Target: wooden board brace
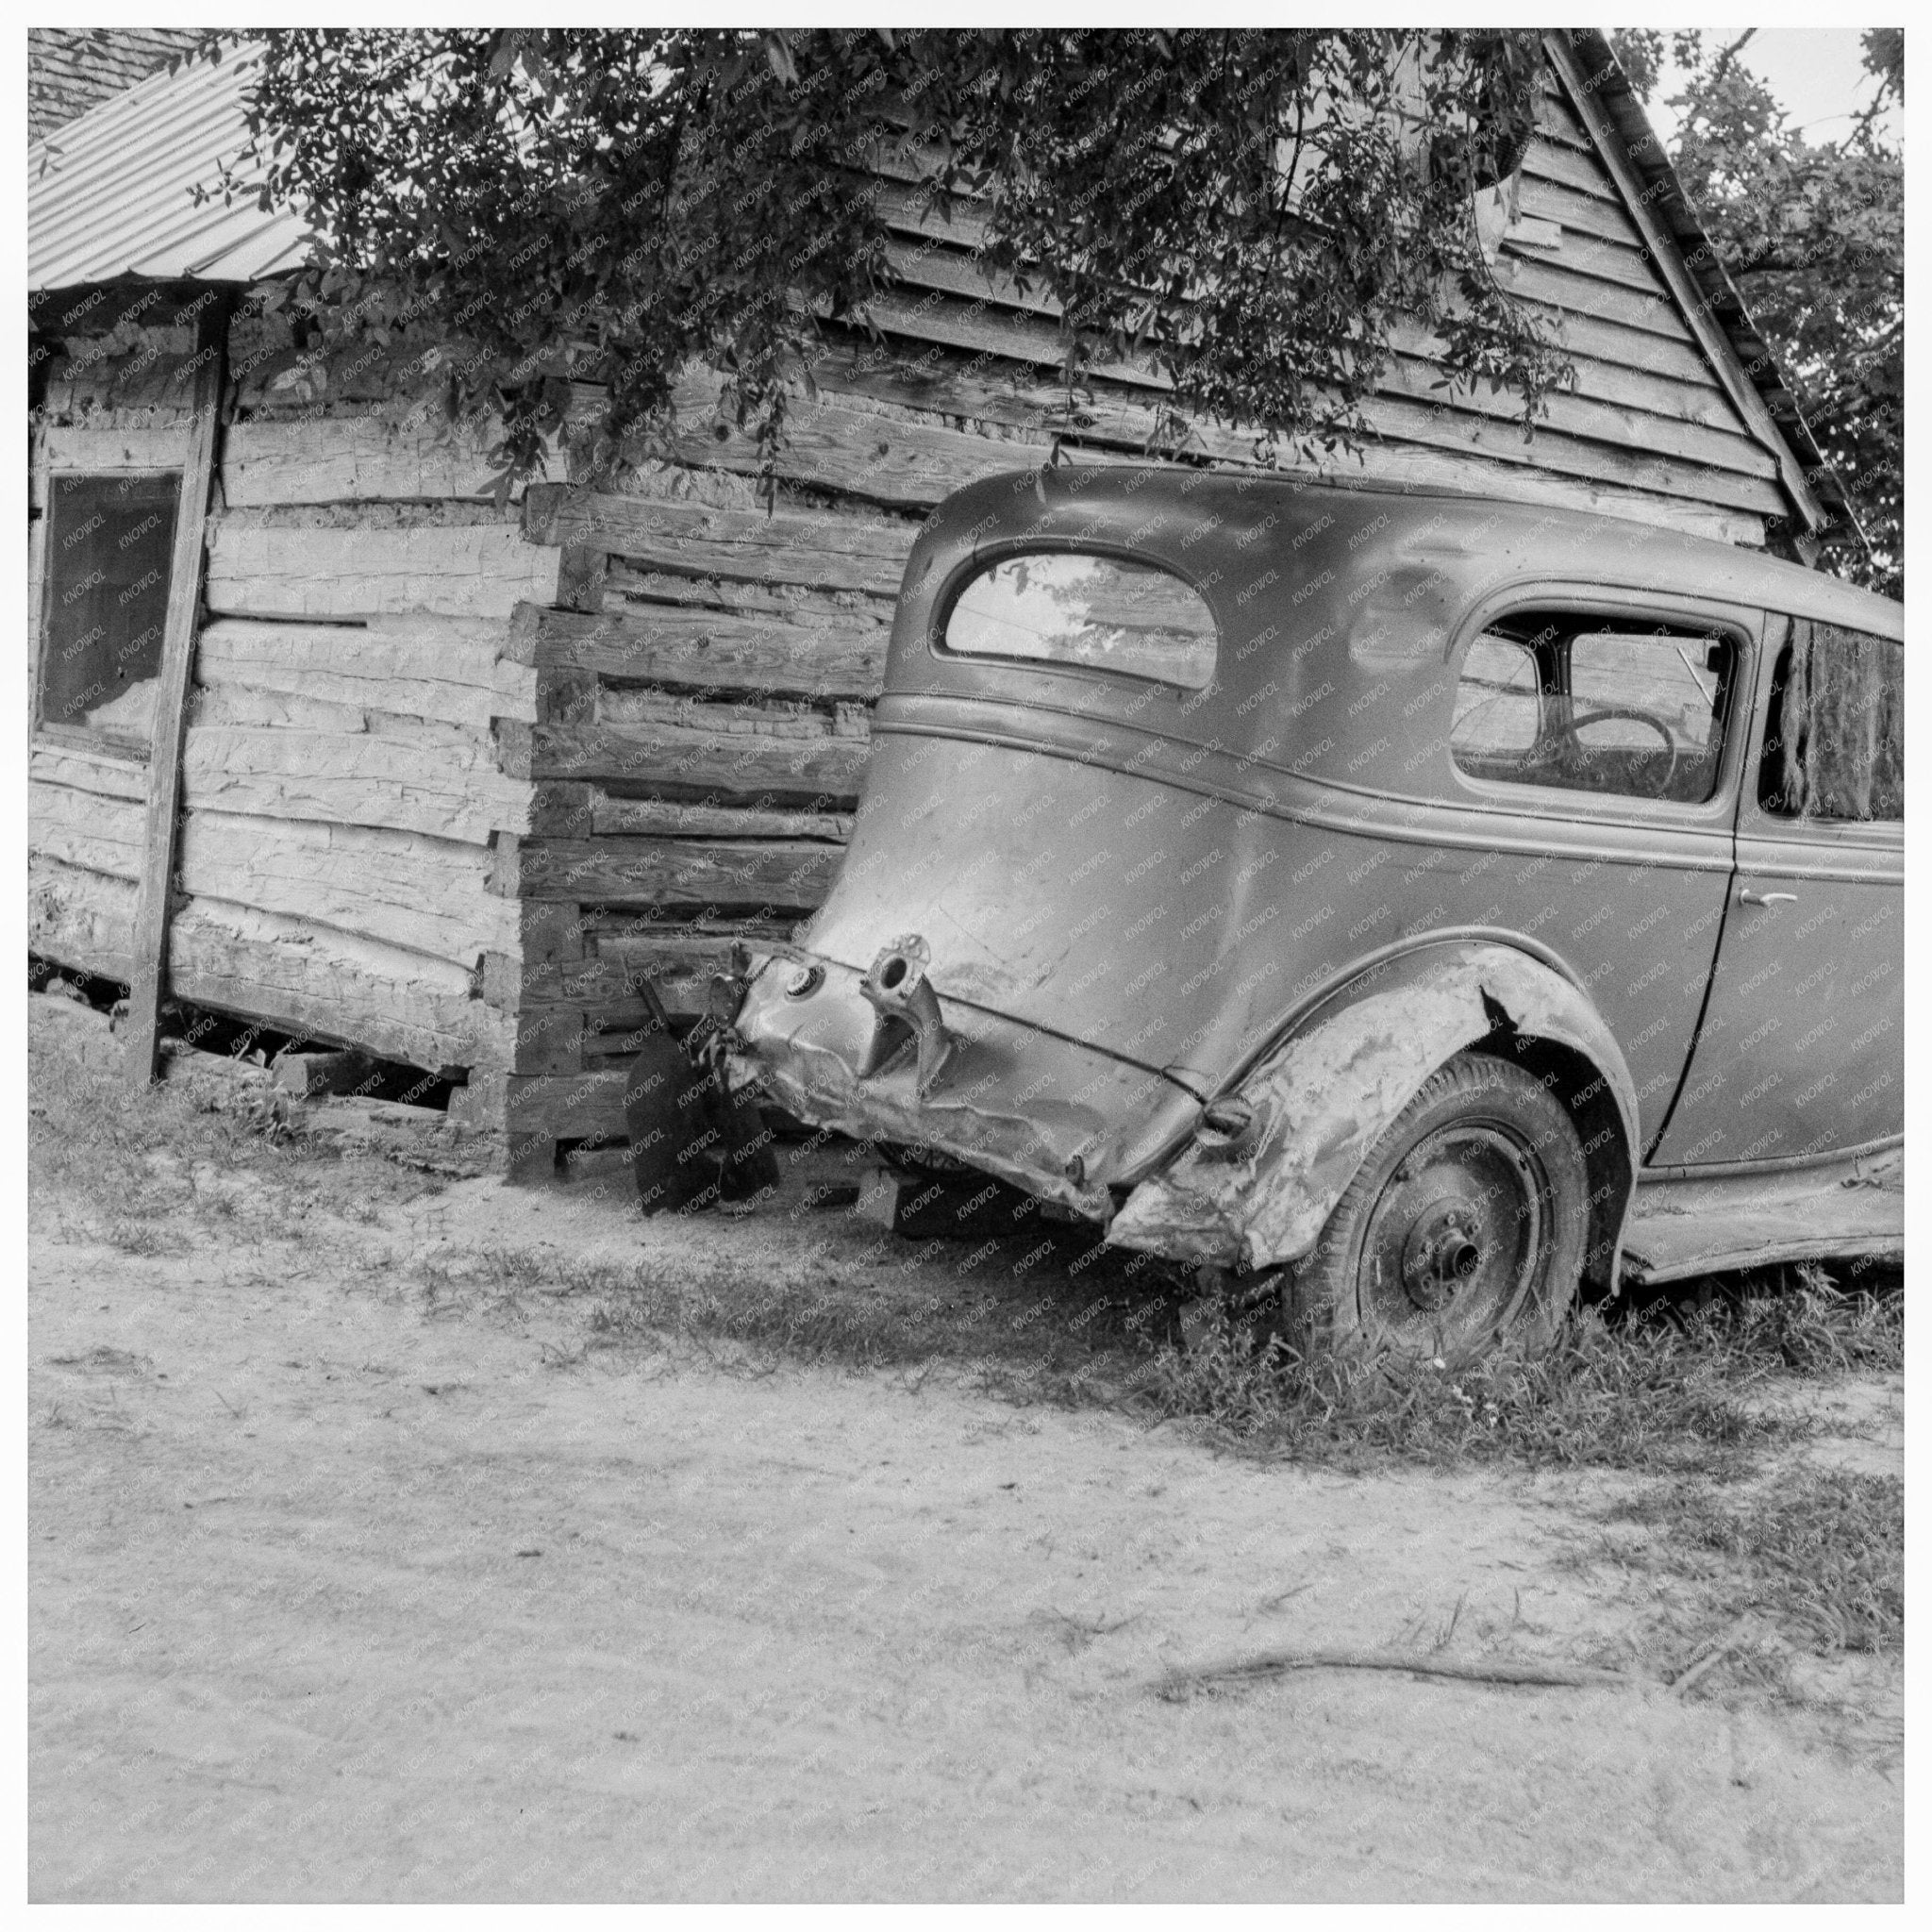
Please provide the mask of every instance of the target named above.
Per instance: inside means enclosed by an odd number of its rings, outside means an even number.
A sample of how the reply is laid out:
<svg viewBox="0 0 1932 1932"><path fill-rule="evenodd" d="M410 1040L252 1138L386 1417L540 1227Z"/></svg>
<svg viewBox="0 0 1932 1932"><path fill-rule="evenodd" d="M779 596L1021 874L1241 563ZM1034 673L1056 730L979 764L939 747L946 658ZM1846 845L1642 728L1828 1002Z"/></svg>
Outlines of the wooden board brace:
<svg viewBox="0 0 1932 1932"><path fill-rule="evenodd" d="M178 500L148 778L144 841L134 933L125 1064L130 1084L143 1087L158 1076L158 1048L187 709L187 693L200 616L206 528L210 500L225 372L229 294L211 289L204 291L195 320L193 409Z"/></svg>

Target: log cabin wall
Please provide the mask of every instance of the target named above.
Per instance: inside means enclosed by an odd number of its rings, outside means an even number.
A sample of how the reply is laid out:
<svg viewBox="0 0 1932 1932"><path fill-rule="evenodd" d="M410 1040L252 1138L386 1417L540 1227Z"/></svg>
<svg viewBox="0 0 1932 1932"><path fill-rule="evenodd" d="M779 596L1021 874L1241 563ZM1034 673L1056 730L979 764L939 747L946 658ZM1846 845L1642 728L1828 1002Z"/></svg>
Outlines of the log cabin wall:
<svg viewBox="0 0 1932 1932"><path fill-rule="evenodd" d="M436 435L418 391L385 367L345 376L343 358L314 366L277 347L275 325L242 313L230 325L228 385L189 707L167 968L175 997L441 1073L506 1069L515 1062L516 1016L484 998L484 957L519 955L521 910L491 889L495 841L527 827L531 787L501 772L498 720L526 727L535 715L535 674L507 658L510 614L521 601L555 599L560 556L521 537L518 509L474 500L490 476L486 436ZM127 980L148 775L144 759L41 737L29 750L29 947L69 967ZM38 490L59 477L179 463L181 330L139 327L58 343L36 429Z"/></svg>
<svg viewBox="0 0 1932 1932"><path fill-rule="evenodd" d="M796 398L773 508L758 502L757 447L717 412L718 376L693 370L681 386L675 449L615 494L542 481L503 510L482 500L490 434L452 435L427 406L435 382L369 351L318 364L292 352L271 316L237 319L185 769L185 818L168 967L177 995L437 1070L465 1069L459 1113L506 1133L518 1178L562 1173L572 1145L622 1139L623 1064L645 1018L646 976L675 1016L693 1017L732 942L786 939L822 900L853 822L899 575L924 514L963 483L1048 460L1255 463L1253 438L1206 422L1177 423L1157 371L1116 364L1070 395L1061 381L1053 304L985 276L970 203L944 225L919 211L914 158L881 167L898 289L873 307L874 332L827 325L811 398ZM1577 77L1553 51L1536 140L1518 177L1482 210L1492 270L1554 325L1577 372L1529 441L1506 397L1445 395L1430 341L1407 338L1372 410L1375 444L1301 473L1420 488L1450 485L1758 545L1791 514L1789 458L1723 339L1689 301L1674 245L1648 223ZM35 950L111 977L127 948L143 772L127 761L36 747L30 835ZM167 346L140 341L50 382L42 454L74 462L142 429L165 431Z"/></svg>

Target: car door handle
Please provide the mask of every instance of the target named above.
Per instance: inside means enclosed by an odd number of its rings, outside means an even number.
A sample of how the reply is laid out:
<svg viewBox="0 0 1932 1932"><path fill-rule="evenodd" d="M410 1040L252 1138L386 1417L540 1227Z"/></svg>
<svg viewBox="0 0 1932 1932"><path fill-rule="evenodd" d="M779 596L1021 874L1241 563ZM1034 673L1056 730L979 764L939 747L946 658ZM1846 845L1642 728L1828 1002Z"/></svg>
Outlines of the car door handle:
<svg viewBox="0 0 1932 1932"><path fill-rule="evenodd" d="M1797 894L1790 892L1781 891L1758 892L1749 888L1740 888L1738 893L1738 901L1740 905L1772 906L1779 904L1797 904Z"/></svg>

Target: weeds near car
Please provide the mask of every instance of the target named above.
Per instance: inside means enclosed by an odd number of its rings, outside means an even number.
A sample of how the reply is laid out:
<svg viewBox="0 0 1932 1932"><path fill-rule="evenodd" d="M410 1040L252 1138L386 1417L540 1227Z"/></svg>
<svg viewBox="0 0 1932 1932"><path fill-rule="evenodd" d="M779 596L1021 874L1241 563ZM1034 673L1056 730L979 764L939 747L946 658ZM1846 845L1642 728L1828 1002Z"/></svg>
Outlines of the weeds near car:
<svg viewBox="0 0 1932 1932"><path fill-rule="evenodd" d="M1353 1462L1386 1455L1442 1464L1506 1458L1534 1467L1578 1466L1732 1474L1742 1452L1801 1436L1809 1424L1753 1402L1788 1375L1899 1367L1903 1359L1903 1299L1896 1293L1845 1293L1812 1267L1785 1292L1758 1282L1682 1313L1668 1306L1612 1318L1584 1309L1557 1347L1538 1358L1507 1352L1454 1371L1424 1358L1304 1358L1238 1323L1221 1323L1188 1350L1166 1346L1152 1362L1145 1391L1165 1415L1197 1418L1230 1441L1261 1453Z"/></svg>
<svg viewBox="0 0 1932 1932"><path fill-rule="evenodd" d="M1899 1477L1807 1467L1755 1486L1742 1494L1687 1482L1660 1486L1616 1507L1611 1521L1640 1525L1651 1533L1640 1546L1611 1545L1620 1560L1636 1567L1686 1576L1727 1590L1730 1614L1763 1613L1801 1631L1817 1652L1900 1650L1904 1638L1904 1493Z"/></svg>

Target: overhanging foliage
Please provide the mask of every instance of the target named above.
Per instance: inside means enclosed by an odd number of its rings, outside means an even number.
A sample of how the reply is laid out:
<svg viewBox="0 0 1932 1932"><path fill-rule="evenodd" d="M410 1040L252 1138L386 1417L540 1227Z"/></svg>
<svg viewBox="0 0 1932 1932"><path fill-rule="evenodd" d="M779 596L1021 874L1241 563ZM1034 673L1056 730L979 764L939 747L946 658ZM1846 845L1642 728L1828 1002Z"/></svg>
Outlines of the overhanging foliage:
<svg viewBox="0 0 1932 1932"><path fill-rule="evenodd" d="M288 294L322 338L467 345L449 364L451 408L502 412L506 483L540 464L545 436L562 435L592 475L617 474L659 446L677 374L694 358L724 371L726 402L774 453L784 435L788 378L803 377L820 319L857 320L893 281L878 195L895 175L941 214L967 195L983 228L981 262L1057 305L1068 383L1107 359L1139 356L1172 377L1177 408L1252 428L1266 449L1353 446L1398 321L1436 330L1448 386L1513 391L1530 421L1565 367L1534 323L1489 276L1474 232L1470 194L1510 169L1530 136L1541 52L1534 32L1082 31L271 30L252 125L270 168L263 198L305 202L328 240L324 258ZM573 377L607 383L608 404L594 422L569 415Z"/></svg>

